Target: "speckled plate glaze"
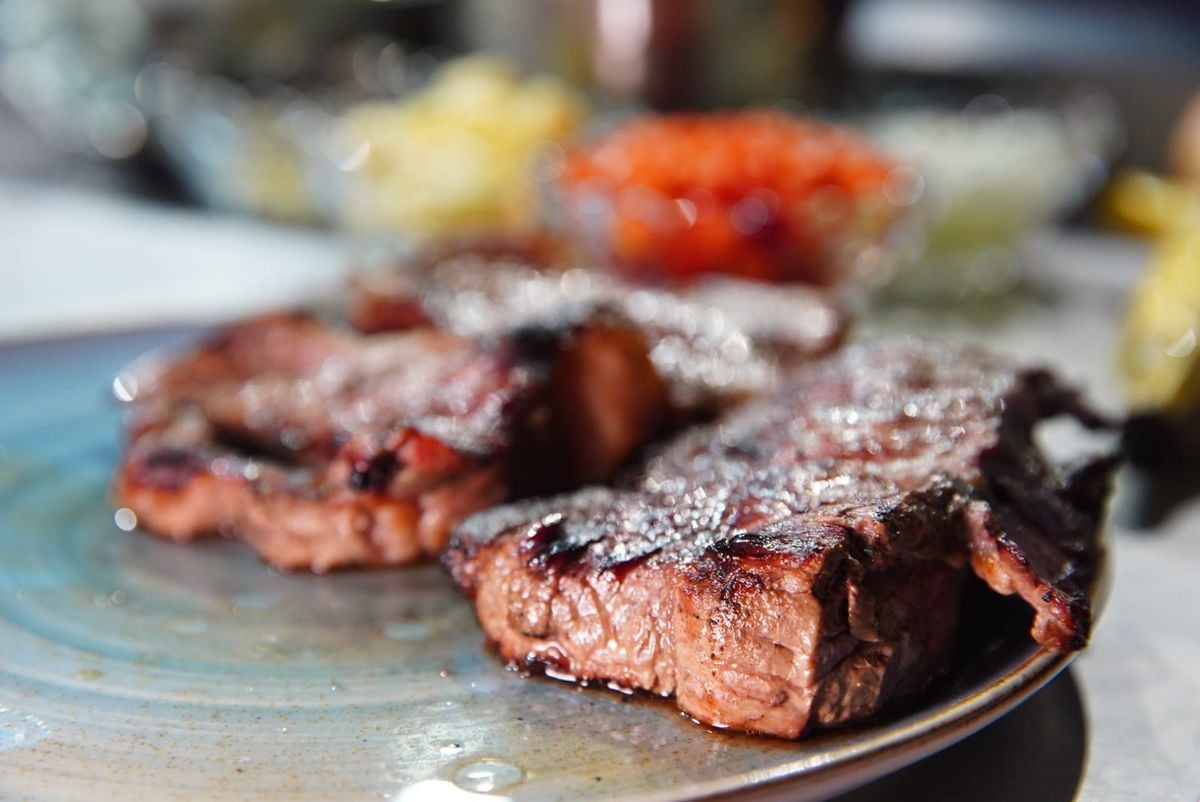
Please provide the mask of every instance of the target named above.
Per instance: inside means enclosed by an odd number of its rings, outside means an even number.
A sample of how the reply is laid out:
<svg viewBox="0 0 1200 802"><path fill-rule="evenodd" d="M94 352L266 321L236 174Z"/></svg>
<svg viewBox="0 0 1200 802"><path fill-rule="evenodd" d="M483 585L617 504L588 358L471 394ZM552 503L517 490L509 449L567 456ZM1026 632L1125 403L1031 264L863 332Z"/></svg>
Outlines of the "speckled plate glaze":
<svg viewBox="0 0 1200 802"><path fill-rule="evenodd" d="M0 349L0 800L448 799L684 799L736 793L739 798L814 799L867 781L963 738L1025 699L1063 668L1070 658L1037 649L1024 633L1025 620L1004 621L912 712L865 727L795 743L715 732L687 721L668 702L517 675L502 668L476 628L471 610L435 567L322 576L278 575L238 544L215 540L186 548L119 528L105 500L106 484L115 457L119 412L106 396L110 378L122 364L151 346L177 342L186 334L163 332Z"/></svg>

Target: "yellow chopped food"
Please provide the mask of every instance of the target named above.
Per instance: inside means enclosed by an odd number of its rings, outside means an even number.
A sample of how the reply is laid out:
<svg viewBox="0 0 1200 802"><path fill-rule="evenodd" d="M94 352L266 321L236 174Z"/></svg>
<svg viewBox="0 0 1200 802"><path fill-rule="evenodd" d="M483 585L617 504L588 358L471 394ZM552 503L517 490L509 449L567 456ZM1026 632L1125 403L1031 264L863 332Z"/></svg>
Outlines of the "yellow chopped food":
<svg viewBox="0 0 1200 802"><path fill-rule="evenodd" d="M1129 308L1120 343L1120 365L1132 409L1182 414L1200 405L1200 250L1200 226L1178 230L1161 238L1146 273L1136 289Z"/></svg>
<svg viewBox="0 0 1200 802"><path fill-rule="evenodd" d="M361 157L348 166L351 178L342 211L343 222L356 229L399 231L419 238L472 230L521 230L535 226L537 201L533 168L544 145L577 131L585 116L583 102L566 85L547 77L523 78L505 62L485 57L467 57L447 64L424 91L403 100L362 104L347 111L342 120L348 140L362 142Z"/></svg>

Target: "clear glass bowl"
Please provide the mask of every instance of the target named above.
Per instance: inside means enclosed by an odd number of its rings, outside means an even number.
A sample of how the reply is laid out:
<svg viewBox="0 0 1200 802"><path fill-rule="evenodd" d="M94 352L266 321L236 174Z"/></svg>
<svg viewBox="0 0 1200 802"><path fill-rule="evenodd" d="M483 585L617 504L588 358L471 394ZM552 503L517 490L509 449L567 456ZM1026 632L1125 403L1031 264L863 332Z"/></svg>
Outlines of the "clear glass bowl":
<svg viewBox="0 0 1200 802"><path fill-rule="evenodd" d="M848 130L781 112L758 110L740 113L639 118L609 134L571 148L545 171L545 210L550 225L570 237L581 250L630 278L649 283L681 283L715 273L762 281L793 281L822 285L860 284L883 277L910 234L907 211L919 197L919 177L910 169L894 164Z"/></svg>
<svg viewBox="0 0 1200 802"><path fill-rule="evenodd" d="M1013 290L1025 276L1023 246L1029 235L1060 220L1079 207L1103 182L1109 161L1121 144L1121 130L1113 101L1100 90L1079 89L1022 100L1010 100L995 94L980 95L957 106L928 100L879 113L864 124L875 143L920 173L923 197L917 215L923 242L896 272L889 287L890 294L910 300L942 303L959 298L997 296Z"/></svg>
<svg viewBox="0 0 1200 802"><path fill-rule="evenodd" d="M340 228L412 242L484 232L525 231L537 224L537 195L531 170L539 148L578 127L586 112L573 91L550 78L525 75L508 63L481 55L442 60L391 53L396 45L362 44L371 51L353 59L404 71L405 80L374 81L393 88L388 92L371 94L351 83L333 84L327 90L300 92L279 85L253 94L244 86L208 73L165 62L145 68L139 78L140 93L160 142L187 183L208 203L284 219L323 222Z"/></svg>
<svg viewBox="0 0 1200 802"><path fill-rule="evenodd" d="M366 36L336 55L341 67L330 72L352 74L302 90L280 83L261 83L253 88L214 72L201 63L176 54L149 61L135 76L136 100L148 120L154 140L190 191L207 205L292 221L336 223L345 191L346 176L361 159L363 143L349 135L339 116L342 110L361 101L379 99L396 100L424 85L437 62L426 54L407 54L394 42Z"/></svg>

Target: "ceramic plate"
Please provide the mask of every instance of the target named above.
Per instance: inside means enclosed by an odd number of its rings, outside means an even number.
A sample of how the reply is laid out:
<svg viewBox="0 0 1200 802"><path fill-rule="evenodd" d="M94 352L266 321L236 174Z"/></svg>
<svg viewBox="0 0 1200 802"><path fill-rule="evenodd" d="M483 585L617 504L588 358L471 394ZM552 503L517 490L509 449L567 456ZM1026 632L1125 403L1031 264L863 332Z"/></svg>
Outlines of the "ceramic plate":
<svg viewBox="0 0 1200 802"><path fill-rule="evenodd" d="M105 500L106 484L115 459L119 412L108 396L109 381L119 367L149 347L176 342L186 335L157 333L21 347L0 352L0 677L0 798L25 800L428 799L681 799L733 793L806 799L860 784L960 739L1025 699L1064 667L1070 658L1037 649L1026 635L1028 620L1018 606L999 606L944 680L911 711L860 728L795 743L716 732L691 723L666 702L509 673L488 649L468 607L435 567L316 576L279 574L263 566L246 547L219 540L183 547L120 528Z"/></svg>

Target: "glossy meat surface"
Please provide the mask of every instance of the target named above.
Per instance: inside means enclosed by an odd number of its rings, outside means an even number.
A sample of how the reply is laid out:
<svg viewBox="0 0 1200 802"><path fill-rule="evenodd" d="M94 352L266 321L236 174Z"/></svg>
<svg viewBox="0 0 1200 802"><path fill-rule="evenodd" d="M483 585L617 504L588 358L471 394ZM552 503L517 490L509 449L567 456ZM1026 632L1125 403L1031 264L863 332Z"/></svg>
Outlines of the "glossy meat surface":
<svg viewBox="0 0 1200 802"><path fill-rule="evenodd" d="M1048 463L1031 439L1036 421L1064 412L1097 422L1045 371L1019 369L979 351L910 341L863 344L797 371L780 389L666 445L625 488L588 490L566 497L501 508L473 517L457 530L445 559L458 582L475 600L481 623L506 658L583 678L599 678L674 696L685 711L701 721L787 736L868 716L889 698L917 689L940 667L953 632L962 567L968 565L999 593L1018 593L1035 609L1034 638L1052 648L1074 650L1085 644L1090 623L1087 590L1098 555L1097 533L1112 465L1102 460L1070 473Z"/></svg>
<svg viewBox="0 0 1200 802"><path fill-rule="evenodd" d="M218 532L245 539L269 561L282 567L323 570L344 565L397 565L440 551L450 526L468 514L517 495L603 479L659 426L663 394L637 331L619 320L594 316L558 330L525 330L485 339L471 339L432 330L368 337L338 330L301 315L271 315L233 326L191 351L137 370L128 424L129 443L113 484L114 501L131 509L146 529L182 540ZM613 390L579 398L577 374L604 370Z"/></svg>
<svg viewBox="0 0 1200 802"><path fill-rule="evenodd" d="M770 285L720 278L676 290L630 285L606 273L587 269L568 261L551 261L544 248L510 246L507 250L498 248L449 252L413 262L391 272L359 276L351 287L350 319L365 332L433 326L467 336L479 336L521 325L556 325L585 316L599 307L612 309L638 326L648 341L652 361L664 379L677 409L718 408L775 386L789 366L826 353L841 343L848 319L826 291L795 285Z"/></svg>

